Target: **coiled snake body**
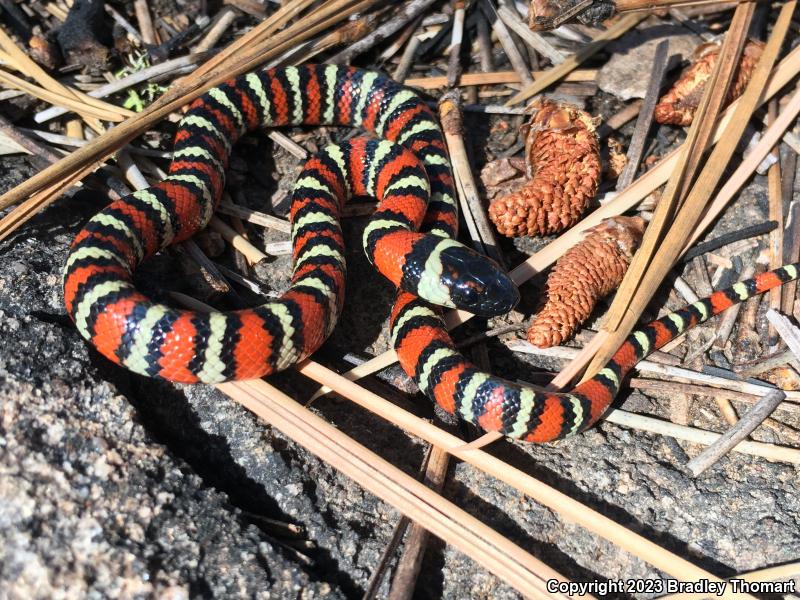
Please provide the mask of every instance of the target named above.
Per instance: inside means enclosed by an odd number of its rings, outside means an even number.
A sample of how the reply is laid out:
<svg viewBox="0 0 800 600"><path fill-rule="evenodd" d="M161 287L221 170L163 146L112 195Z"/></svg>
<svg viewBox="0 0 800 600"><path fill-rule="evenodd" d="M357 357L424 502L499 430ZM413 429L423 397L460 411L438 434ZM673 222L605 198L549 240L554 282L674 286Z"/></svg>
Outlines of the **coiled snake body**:
<svg viewBox="0 0 800 600"><path fill-rule="evenodd" d="M492 317L510 310L519 298L515 285L495 264L455 241L458 216L446 147L433 113L415 93L377 74L348 67L307 65L247 74L213 89L194 102L178 127L169 175L163 182L114 202L91 219L75 239L65 267L64 297L67 310L81 334L107 358L139 374L188 383L257 378L288 367L315 352L332 331L343 304L345 275L343 243L338 217L342 205L350 195L372 195L379 199L378 209L364 231L364 247L370 261L399 289L391 317L392 337L401 365L425 393L444 408L481 427L528 441L549 441L580 431L596 422L617 394L621 380L639 359L693 325L750 296L797 277L796 265L787 266L721 292L635 331L598 375L567 393L543 393L481 372L456 351L434 303ZM327 149L307 162L295 186L291 211L294 269L291 286L281 298L258 307L225 313L180 310L153 302L133 287L132 272L141 261L171 244L189 238L208 223L221 196L230 149L243 133L262 127L304 124L344 125L365 129L379 140L360 138Z"/></svg>

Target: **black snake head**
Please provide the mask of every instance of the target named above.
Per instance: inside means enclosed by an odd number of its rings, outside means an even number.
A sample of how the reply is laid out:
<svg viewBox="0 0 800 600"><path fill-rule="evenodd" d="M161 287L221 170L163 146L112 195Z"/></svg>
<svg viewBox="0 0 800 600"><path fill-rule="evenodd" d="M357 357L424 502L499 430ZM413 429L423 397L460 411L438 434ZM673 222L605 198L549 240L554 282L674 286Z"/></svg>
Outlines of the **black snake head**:
<svg viewBox="0 0 800 600"><path fill-rule="evenodd" d="M520 294L515 284L496 262L461 244L444 248L441 253L442 282L450 291L453 307L465 310L477 315L488 317L501 315L510 311L519 302Z"/></svg>

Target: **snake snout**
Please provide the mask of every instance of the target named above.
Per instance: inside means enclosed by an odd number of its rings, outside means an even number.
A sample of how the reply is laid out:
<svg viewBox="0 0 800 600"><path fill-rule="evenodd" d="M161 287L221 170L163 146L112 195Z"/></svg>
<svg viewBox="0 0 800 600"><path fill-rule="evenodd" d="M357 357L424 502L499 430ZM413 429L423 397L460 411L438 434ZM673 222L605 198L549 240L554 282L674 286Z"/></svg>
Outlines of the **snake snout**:
<svg viewBox="0 0 800 600"><path fill-rule="evenodd" d="M517 304L520 298L519 292L515 284L496 262L464 246L449 248L442 253L443 272L454 306L480 316L497 316L508 312Z"/></svg>

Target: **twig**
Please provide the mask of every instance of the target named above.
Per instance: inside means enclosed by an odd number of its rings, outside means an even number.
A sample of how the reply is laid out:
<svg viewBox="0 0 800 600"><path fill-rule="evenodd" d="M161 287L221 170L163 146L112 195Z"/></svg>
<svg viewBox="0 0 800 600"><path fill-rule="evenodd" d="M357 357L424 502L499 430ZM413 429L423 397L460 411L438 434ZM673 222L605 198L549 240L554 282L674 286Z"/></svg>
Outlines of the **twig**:
<svg viewBox="0 0 800 600"><path fill-rule="evenodd" d="M783 212L782 183L779 147L776 146L770 154L776 160L770 167L767 174L768 183L769 219L778 223L784 223ZM769 253L769 269L775 269L783 265L783 228L777 228L770 232L768 249ZM768 293L768 300L770 308L776 311L781 310L781 301L782 289L773 287ZM777 117L778 107L777 98L772 98L768 104L768 125L772 125ZM771 324L768 328L768 338L765 345L774 350L778 342L776 329Z"/></svg>
<svg viewBox="0 0 800 600"><path fill-rule="evenodd" d="M716 36L708 31L700 24L695 22L696 21L679 8L670 8L669 11L670 16L672 17L682 25L686 27L702 38L704 42L711 42L715 40Z"/></svg>
<svg viewBox="0 0 800 600"><path fill-rule="evenodd" d="M308 157L308 151L285 134L277 130L273 130L268 133L268 137L285 149L295 157L301 160L306 160Z"/></svg>
<svg viewBox="0 0 800 600"><path fill-rule="evenodd" d="M597 53L610 42L637 25L646 15L634 14L623 17L607 30L599 35L589 44L582 47L574 54L567 58L563 62L547 71L545 75L538 79L533 83L528 84L518 93L508 100L506 104L511 105L519 103L539 93L553 83L561 79L568 73Z"/></svg>
<svg viewBox="0 0 800 600"><path fill-rule="evenodd" d="M800 359L800 330L785 316L771 308L765 313L768 320L774 327L780 336L794 354L796 358Z"/></svg>
<svg viewBox="0 0 800 600"><path fill-rule="evenodd" d="M449 54L447 72L447 77L448 87L454 87L462 71L461 64L461 49L464 32L465 8L465 4L464 0L453 0L453 24L451 32L451 41L448 50Z"/></svg>
<svg viewBox="0 0 800 600"><path fill-rule="evenodd" d="M659 7L684 6L690 5L695 6L706 4L717 4L720 0L615 0L615 6L618 12L649 10L653 10ZM731 2L736 2L740 3L750 1L748 0L731 0Z"/></svg>
<svg viewBox="0 0 800 600"><path fill-rule="evenodd" d="M238 284L252 292L260 296L269 297L275 297L279 294L272 292L259 283L241 275L240 273L214 261L213 266L227 279ZM237 256L241 256L239 253Z"/></svg>
<svg viewBox="0 0 800 600"><path fill-rule="evenodd" d="M132 40L138 44L144 44L142 36L138 30L120 13L112 5L104 4L105 11L113 18L115 22L123 28L128 34Z"/></svg>
<svg viewBox="0 0 800 600"><path fill-rule="evenodd" d="M797 155L791 152L782 171L783 182L782 191L782 196L791 199L788 206L783 238L784 243L783 252L783 264L789 264L800 261L800 199L795 199L793 191L797 161ZM782 292L781 311L785 314L794 315L795 297L798 284L796 280L782 285Z"/></svg>
<svg viewBox="0 0 800 600"><path fill-rule="evenodd" d="M472 336L461 341L456 344L457 347L462 350L474 344L485 341L490 338L521 330L527 327L522 323L518 323L516 324L506 325Z"/></svg>
<svg viewBox="0 0 800 600"><path fill-rule="evenodd" d="M736 391L761 396L776 388L768 384L757 384L737 379L731 379L699 372L678 366L661 364L648 359L637 363L636 371L640 373L697 383L720 389ZM507 345L510 350L540 356L552 357L572 361L579 354L580 350L573 348L564 347L538 348L524 341L518 341ZM787 401L792 402L795 406L793 410L800 411L800 391L787 391Z"/></svg>
<svg viewBox="0 0 800 600"><path fill-rule="evenodd" d="M208 57L209 53L195 53L151 66L109 83L88 92L89 97L102 98L139 84L145 81L150 81L168 74L175 74L188 72L195 67L197 63ZM38 123L42 123L62 115L69 111L63 107L54 106L34 114L34 120Z"/></svg>
<svg viewBox="0 0 800 600"><path fill-rule="evenodd" d="M469 104L464 104L461 109L465 112L474 112L488 114L522 115L526 114L524 108L520 107L508 107L501 105Z"/></svg>
<svg viewBox="0 0 800 600"><path fill-rule="evenodd" d="M234 216L255 224L282 232L287 234L291 234L291 224L286 220L261 212L247 208L228 202L223 202L217 207L218 212Z"/></svg>
<svg viewBox="0 0 800 600"><path fill-rule="evenodd" d="M533 85L534 81L524 60L512 38L505 24L498 15L492 0L480 0L480 9L488 20L513 68L522 84L526 86Z"/></svg>
<svg viewBox="0 0 800 600"><path fill-rule="evenodd" d="M648 392L654 392L664 394L671 398L678 394L701 396L707 396L713 398L718 404L723 403L719 410L724 411L723 415L730 425L735 425L738 421L738 416L730 401L742 402L751 405L756 403L763 397L729 390L725 390L694 384L690 384L678 382L634 378L629 381L630 388ZM800 439L796 430L772 418L768 418L763 421L763 425L782 435L788 435L796 444ZM778 409L784 409L797 415L798 407L788 403L778 407Z"/></svg>
<svg viewBox="0 0 800 600"><path fill-rule="evenodd" d="M136 164L125 150L121 148L116 157L118 166L121 168L127 180L135 190L139 190L144 189L150 186L150 183L143 175Z"/></svg>
<svg viewBox="0 0 800 600"><path fill-rule="evenodd" d="M719 320L713 345L723 350L731 334L743 305L738 303L726 311ZM738 279L743 280L750 279L754 275L756 266L753 262L748 262L742 270Z"/></svg>
<svg viewBox="0 0 800 600"><path fill-rule="evenodd" d="M665 421L617 409L605 416L607 421L616 424L705 445L712 445L725 435ZM800 450L761 442L752 442L744 441L737 444L731 449L735 451L772 460L786 462L793 464L800 464ZM779 390L773 390L769 396L779 396L784 393ZM748 415L745 415L738 423L743 423Z"/></svg>
<svg viewBox="0 0 800 600"><path fill-rule="evenodd" d="M626 164L617 181L616 190L623 190L633 182L643 154L647 137L652 123L654 109L659 97L668 61L668 52L669 44L668 40L663 40L656 47L651 75L645 97L642 104L630 143L628 147Z"/></svg>
<svg viewBox="0 0 800 600"><path fill-rule="evenodd" d="M485 74L494 71L494 59L492 53L492 43L489 24L486 18L477 18L477 30L478 48L481 72ZM482 13L479 8L475 14L480 17Z"/></svg>
<svg viewBox="0 0 800 600"><path fill-rule="evenodd" d="M463 124L460 109L460 96L452 91L442 96L439 106L439 114L449 153L463 214L476 249L484 252L501 264L505 262L496 240L493 227L489 223L476 186L467 154L463 136Z"/></svg>
<svg viewBox="0 0 800 600"><path fill-rule="evenodd" d="M149 44L153 45L158 44L158 40L151 18L147 0L134 0L134 9L141 33L141 37L145 44Z"/></svg>
<svg viewBox="0 0 800 600"><path fill-rule="evenodd" d="M419 35L415 33L409 38L400 60L393 74L393 78L397 81L401 83L405 82L412 65L416 52L422 41ZM447 83L447 77L442 77L445 84Z"/></svg>
<svg viewBox="0 0 800 600"><path fill-rule="evenodd" d="M732 367L733 371L742 378L747 378L756 377L765 372L784 365L796 359L795 354L790 350L776 353L768 357L759 359L755 361L739 364Z"/></svg>
<svg viewBox="0 0 800 600"><path fill-rule="evenodd" d="M202 274L207 282L215 292L223 293L227 293L231 291L231 286L226 280L225 276L192 239L182 242L181 247L192 260L196 262L199 267Z"/></svg>
<svg viewBox="0 0 800 600"><path fill-rule="evenodd" d="M33 159L40 166L54 163L60 160L61 156L52 151L44 145L26 135L4 117L0 115L0 132L15 143L31 154Z"/></svg>
<svg viewBox="0 0 800 600"><path fill-rule="evenodd" d="M669 395L676 393L712 397L720 397L726 400L743 402L751 405L762 399L766 394L757 395L735 390L730 390L699 384L687 383L669 380L661 380L641 378L633 378L627 383L631 388L641 390L645 392L654 392ZM789 412L800 410L796 405L787 403L786 407Z"/></svg>
<svg viewBox="0 0 800 600"><path fill-rule="evenodd" d="M326 62L333 64L349 64L354 57L370 49L376 44L394 34L430 7L437 0L412 0L403 5L396 15L378 27L371 33L335 55Z"/></svg>
<svg viewBox="0 0 800 600"><path fill-rule="evenodd" d="M373 30L381 15L388 9L384 8L365 15L355 20L347 22L333 31L312 43L310 49L301 55L297 55L291 50L276 64L269 65L276 66L287 64L301 64L313 61L318 54L326 52L336 46L353 43L361 39ZM364 12L376 4L378 0L361 0L353 9L358 13ZM299 45L298 50L303 49Z"/></svg>
<svg viewBox="0 0 800 600"><path fill-rule="evenodd" d="M745 227L732 232L727 233L708 241L697 244L683 254L680 260L682 262L686 262L707 253L742 240L751 238L766 234L778 227L777 221L766 221L766 222ZM794 261L788 260L787 263Z"/></svg>
<svg viewBox="0 0 800 600"><path fill-rule="evenodd" d="M737 424L720 436L716 441L700 454L687 463L686 468L696 477L705 471L736 446L766 419L785 398L785 393L781 390L773 390L764 397L741 417ZM798 455L795 461L800 463L800 451L794 450Z"/></svg>
<svg viewBox="0 0 800 600"><path fill-rule="evenodd" d="M677 275L674 280L674 288L684 299L689 304L697 302L700 298L684 279Z"/></svg>
<svg viewBox="0 0 800 600"><path fill-rule="evenodd" d="M395 37L394 41L384 49L380 56L380 60L384 63L388 61L400 51L420 29L422 19L421 15L411 22L401 31L399 35ZM357 40L350 40L352 42Z"/></svg>
<svg viewBox="0 0 800 600"><path fill-rule="evenodd" d="M548 58L553 65L561 64L565 59L565 55L554 47L539 34L534 32L526 25L521 22L515 10L513 11L503 4L497 10L497 14L502 20L506 26L510 28L528 45L542 55Z"/></svg>
<svg viewBox="0 0 800 600"><path fill-rule="evenodd" d="M415 521L410 527L403 553L398 563L388 596L388 600L407 600L412 597L417 578L420 570L429 535L427 530ZM438 493L440 493L443 487L449 463L449 454L441 448L434 446L431 452L425 475L425 484Z"/></svg>
<svg viewBox="0 0 800 600"><path fill-rule="evenodd" d="M204 52L212 49L233 23L238 15L237 10L230 6L223 6L213 24L206 34L193 48L193 52Z"/></svg>
<svg viewBox="0 0 800 600"><path fill-rule="evenodd" d="M612 131L617 130L634 118L640 113L643 102L642 100L636 100L626 105L616 113L610 116L598 129L598 134L601 138L606 136ZM564 81L569 81L570 76L580 72L580 70L576 70L565 76Z"/></svg>
<svg viewBox="0 0 800 600"><path fill-rule="evenodd" d="M460 86L485 85L508 84L520 83L521 79L519 73L515 71L498 71L496 72L474 73L463 73L455 85ZM447 76L430 76L428 77L409 78L404 81L407 86L423 89L435 89L448 86ZM569 82L588 82L596 80L597 71L593 69L579 69L568 74L563 80ZM543 75L545 71L529 71L525 70L533 80Z"/></svg>
<svg viewBox="0 0 800 600"><path fill-rule="evenodd" d="M590 377L605 364L635 325L647 304L664 278L684 249L689 237L699 228L700 217L733 153L752 113L756 108L773 64L779 52L797 0L790 0L782 8L761 58L734 112L735 116L725 130L724 140L714 148L698 177L698 183L691 188L683 205L669 228L664 228L663 243L654 254L650 264L642 261L629 283L634 284L639 279L639 286L629 285L628 290L636 289L636 294L625 310L626 300L621 291L625 281L615 297L617 309L612 319L610 314L607 327L614 331L604 346L591 362L587 370ZM745 40L754 9L753 4L739 4L720 53L715 74L724 71L729 75L716 85L724 85L724 93ZM709 138L700 145L704 148L711 141L716 120L716 110L712 122L700 123L698 137ZM709 81L709 94L704 95L702 106L710 102L710 95L714 94L720 105L726 97L715 94L713 84ZM630 275L645 244L644 240L626 276ZM653 226L652 222L644 234L646 239ZM676 182L678 190L689 182ZM693 155L699 164L699 156ZM694 124L689 134L695 130Z"/></svg>
<svg viewBox="0 0 800 600"><path fill-rule="evenodd" d="M228 225L215 216L213 216L209 224L210 228L216 231L238 251L242 253L247 259L250 264L254 265L268 258L268 255L262 252L241 235Z"/></svg>

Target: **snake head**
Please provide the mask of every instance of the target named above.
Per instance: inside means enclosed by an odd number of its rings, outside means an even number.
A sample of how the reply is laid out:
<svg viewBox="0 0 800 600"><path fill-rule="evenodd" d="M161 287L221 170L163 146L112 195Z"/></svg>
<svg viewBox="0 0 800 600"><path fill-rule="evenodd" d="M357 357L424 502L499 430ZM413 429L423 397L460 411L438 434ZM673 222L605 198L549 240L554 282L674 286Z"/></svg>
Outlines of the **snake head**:
<svg viewBox="0 0 800 600"><path fill-rule="evenodd" d="M518 302L521 296L515 284L496 262L461 244L456 244L443 249L440 254L442 267L441 281L443 285L449 289L453 307L471 312L476 315L490 317L508 313Z"/></svg>

